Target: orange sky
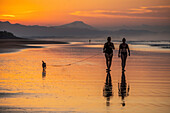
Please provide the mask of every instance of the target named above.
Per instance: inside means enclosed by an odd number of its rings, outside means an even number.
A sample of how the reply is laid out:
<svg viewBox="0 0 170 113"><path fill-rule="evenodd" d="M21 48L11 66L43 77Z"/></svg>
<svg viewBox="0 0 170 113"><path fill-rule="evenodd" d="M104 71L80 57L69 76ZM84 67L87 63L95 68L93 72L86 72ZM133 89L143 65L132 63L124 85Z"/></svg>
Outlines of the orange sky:
<svg viewBox="0 0 170 113"><path fill-rule="evenodd" d="M158 25L170 25L170 1L168 0L0 0L0 21L9 21L12 23L19 23L27 25L49 25L47 26L54 25L60 25L72 22L73 21L79 20L94 26L102 26L125 25L139 25L143 24Z"/></svg>

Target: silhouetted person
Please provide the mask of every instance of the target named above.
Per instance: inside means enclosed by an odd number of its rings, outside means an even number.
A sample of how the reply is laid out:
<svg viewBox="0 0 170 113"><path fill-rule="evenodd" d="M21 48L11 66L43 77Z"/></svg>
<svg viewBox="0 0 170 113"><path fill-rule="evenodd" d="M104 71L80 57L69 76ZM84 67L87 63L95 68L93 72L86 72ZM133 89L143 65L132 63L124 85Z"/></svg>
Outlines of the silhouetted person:
<svg viewBox="0 0 170 113"><path fill-rule="evenodd" d="M111 63L112 63L113 51L115 49L114 45L111 41L111 37L109 37L108 36L107 41L104 45L103 51L105 54L106 61L107 69L105 70L110 71Z"/></svg>
<svg viewBox="0 0 170 113"><path fill-rule="evenodd" d="M46 64L43 60L42 62L42 68L45 69L46 68Z"/></svg>
<svg viewBox="0 0 170 113"><path fill-rule="evenodd" d="M46 64L43 60L42 63L42 67L43 69L42 74L42 78L45 78L46 74Z"/></svg>
<svg viewBox="0 0 170 113"><path fill-rule="evenodd" d="M112 91L112 82L110 72L109 70L107 73L106 80L106 82L103 89L103 96L106 97L106 101L107 99L106 104L108 107L110 104L110 97L113 96Z"/></svg>
<svg viewBox="0 0 170 113"><path fill-rule="evenodd" d="M118 93L120 97L121 95L122 101L122 106L125 106L125 102L124 98L129 95L130 86L128 84L128 88L127 85L124 71L122 71L121 82L122 83L118 83Z"/></svg>
<svg viewBox="0 0 170 113"><path fill-rule="evenodd" d="M126 40L124 37L122 40L123 43L120 44L119 49L118 57L122 56L121 57L121 60L122 64L121 62L122 66L122 71L125 71L125 68L127 56L127 49L130 57L130 50L128 44L124 43L126 42ZM120 54L121 54L121 55L120 56Z"/></svg>

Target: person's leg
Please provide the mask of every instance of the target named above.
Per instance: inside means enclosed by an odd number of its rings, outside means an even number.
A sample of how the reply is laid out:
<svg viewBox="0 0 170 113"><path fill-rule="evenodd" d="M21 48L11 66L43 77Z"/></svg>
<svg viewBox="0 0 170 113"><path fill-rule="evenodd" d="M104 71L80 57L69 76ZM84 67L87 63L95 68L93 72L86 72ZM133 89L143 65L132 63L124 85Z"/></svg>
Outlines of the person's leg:
<svg viewBox="0 0 170 113"><path fill-rule="evenodd" d="M109 54L109 63L108 68L110 71L111 63L112 65L112 60L113 54L111 54L113 53Z"/></svg>
<svg viewBox="0 0 170 113"><path fill-rule="evenodd" d="M122 70L124 70L125 64L125 57L123 53L121 53L121 57L122 65Z"/></svg>
<svg viewBox="0 0 170 113"><path fill-rule="evenodd" d="M109 64L108 65L109 55L106 53L105 52L106 64L108 70Z"/></svg>
<svg viewBox="0 0 170 113"><path fill-rule="evenodd" d="M124 69L126 65L127 54L125 54L124 57Z"/></svg>

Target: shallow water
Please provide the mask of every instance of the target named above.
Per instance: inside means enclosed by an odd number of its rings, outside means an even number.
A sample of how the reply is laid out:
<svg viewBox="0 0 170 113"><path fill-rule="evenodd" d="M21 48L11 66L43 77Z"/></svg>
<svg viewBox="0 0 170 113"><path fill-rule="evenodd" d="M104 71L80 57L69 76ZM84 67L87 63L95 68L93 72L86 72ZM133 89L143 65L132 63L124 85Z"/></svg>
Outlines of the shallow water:
<svg viewBox="0 0 170 113"><path fill-rule="evenodd" d="M110 74L111 80L111 85L108 85L109 80L105 81L107 76L104 55L102 52L102 45L99 43L73 42L66 45L48 45L48 47L44 48L26 49L19 52L0 55L0 111L3 112L45 112L61 112L96 113L144 113L168 113L170 110L170 74L170 54L169 50L163 51L157 48L145 50L141 47L138 47L134 45L130 45L131 51L131 56L127 60L127 64L125 73L125 78L122 76L120 60L117 56L118 42L115 49L112 66ZM47 69L43 71L41 65L43 59L47 64ZM118 83L123 84L127 87L122 86L122 92L120 91L121 87L118 88ZM122 83L123 80L126 83Z"/></svg>

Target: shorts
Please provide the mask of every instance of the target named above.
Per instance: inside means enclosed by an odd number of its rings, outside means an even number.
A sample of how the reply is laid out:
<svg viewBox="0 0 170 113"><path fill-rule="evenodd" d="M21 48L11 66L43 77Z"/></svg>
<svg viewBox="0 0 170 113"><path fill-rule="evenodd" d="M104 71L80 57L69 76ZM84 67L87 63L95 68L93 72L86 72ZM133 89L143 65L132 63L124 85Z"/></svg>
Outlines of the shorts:
<svg viewBox="0 0 170 113"><path fill-rule="evenodd" d="M123 55L127 56L127 52L121 52L121 55Z"/></svg>
<svg viewBox="0 0 170 113"><path fill-rule="evenodd" d="M113 56L113 52L105 52L105 54L111 55L112 54Z"/></svg>

